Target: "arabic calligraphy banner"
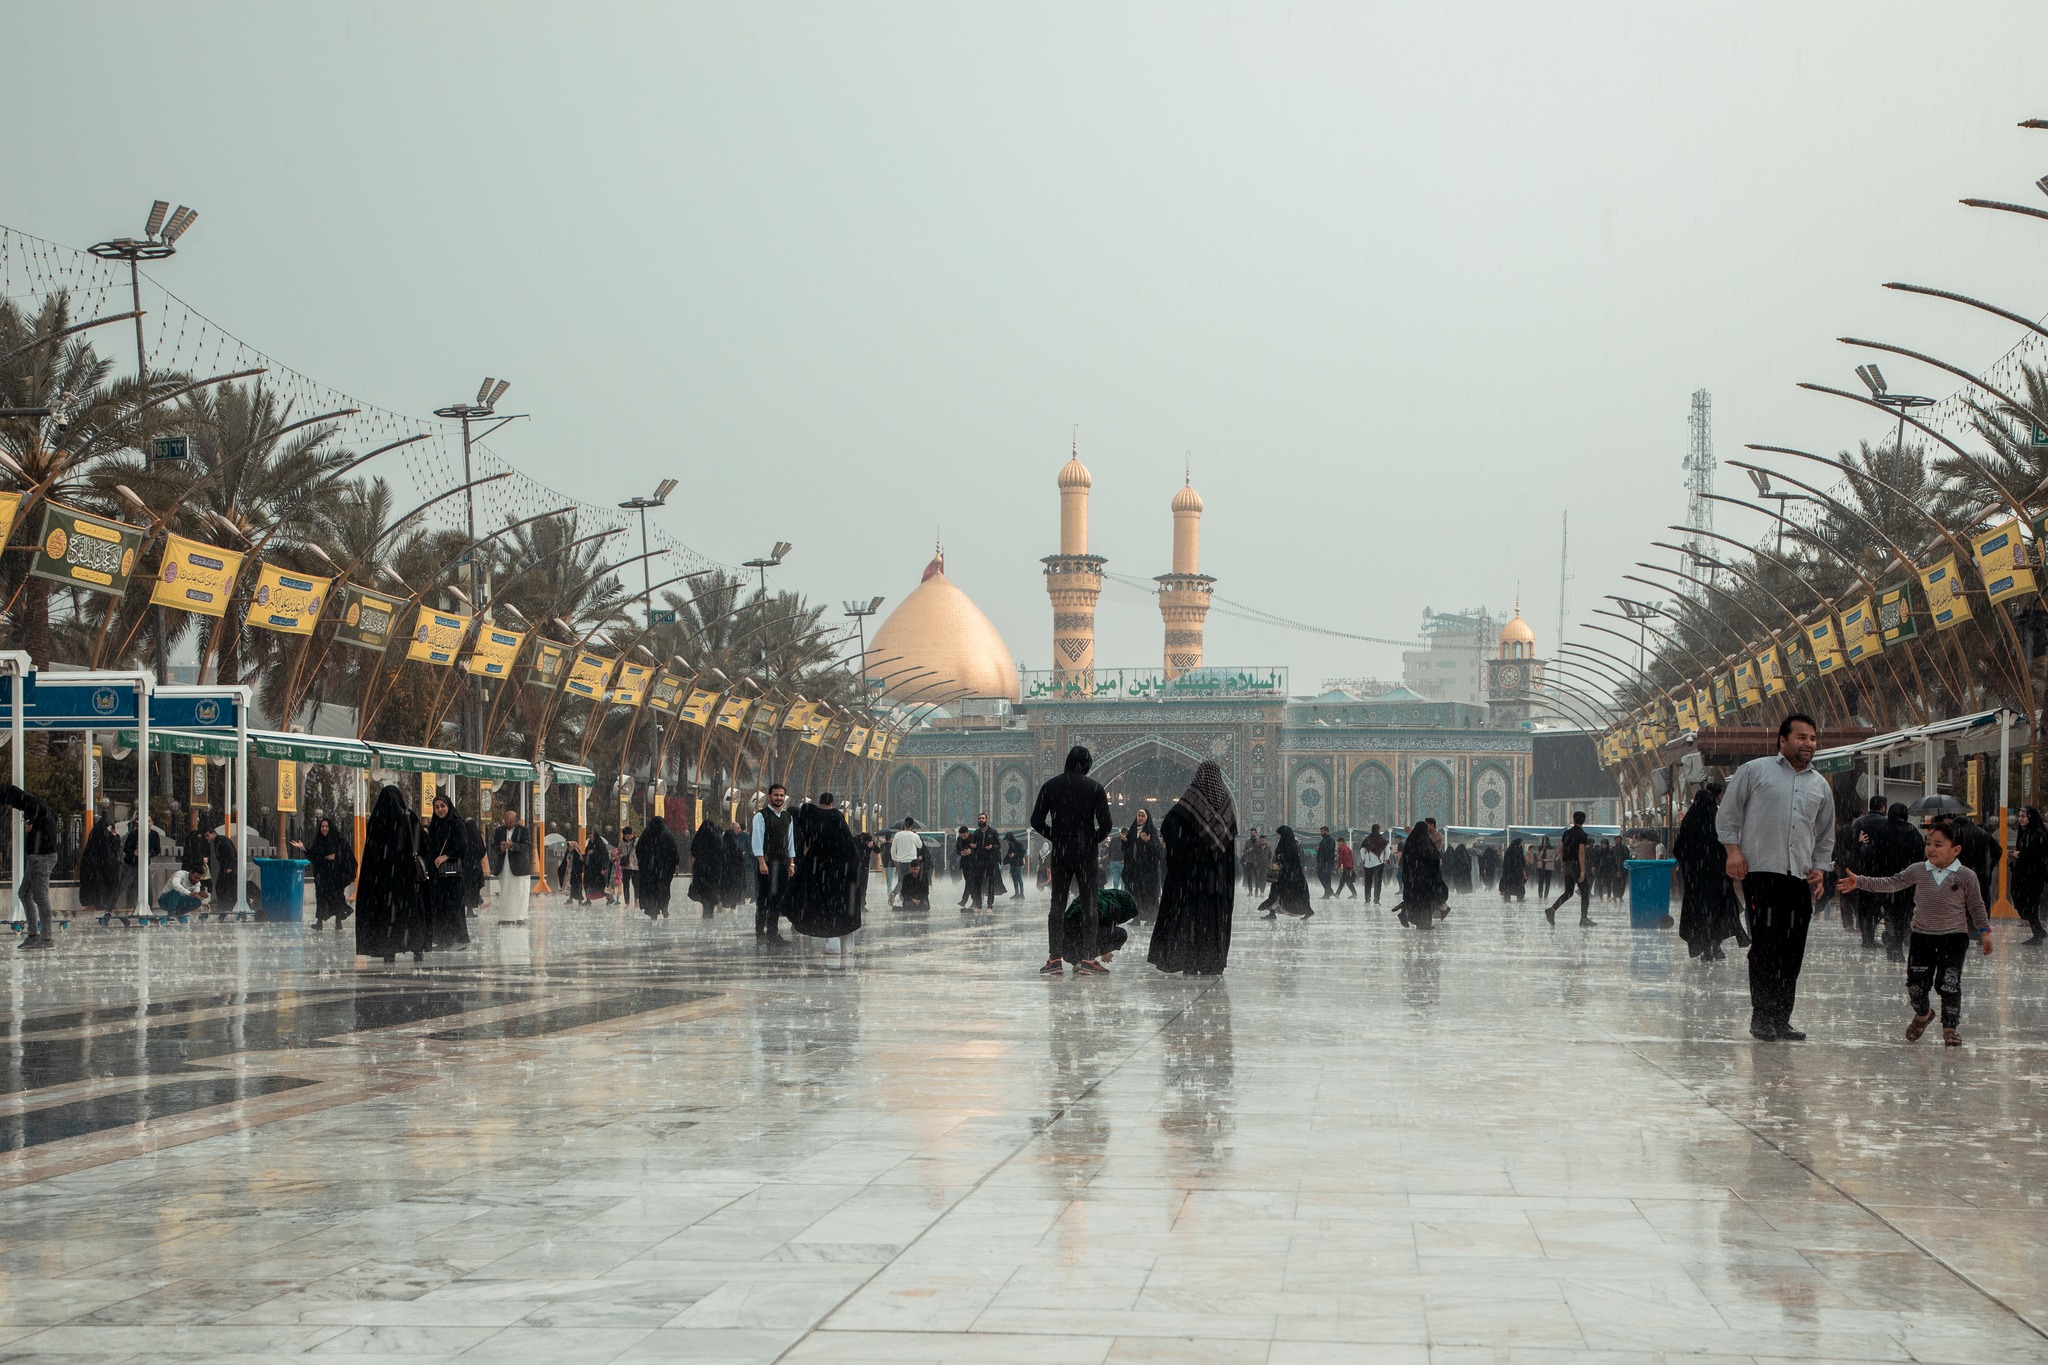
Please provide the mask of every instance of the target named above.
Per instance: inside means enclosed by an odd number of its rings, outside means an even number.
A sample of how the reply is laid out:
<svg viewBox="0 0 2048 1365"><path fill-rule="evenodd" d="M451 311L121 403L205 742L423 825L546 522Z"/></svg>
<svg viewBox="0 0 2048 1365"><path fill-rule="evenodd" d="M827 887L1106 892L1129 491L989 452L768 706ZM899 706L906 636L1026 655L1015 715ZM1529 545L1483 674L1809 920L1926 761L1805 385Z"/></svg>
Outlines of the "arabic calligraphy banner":
<svg viewBox="0 0 2048 1365"><path fill-rule="evenodd" d="M144 532L141 528L46 504L42 531L29 572L34 576L73 587L118 597L124 595L134 568Z"/></svg>
<svg viewBox="0 0 2048 1365"><path fill-rule="evenodd" d="M1284 700L1288 693L1288 671L1284 668L1245 668L1205 667L1169 679L1164 669L1094 669L1092 682L1047 671L1027 671L1021 675L1023 701L1034 701L1254 698Z"/></svg>
<svg viewBox="0 0 2048 1365"><path fill-rule="evenodd" d="M244 554L170 534L167 539L151 600L154 604L218 618L225 612L232 583L242 567Z"/></svg>
<svg viewBox="0 0 2048 1365"><path fill-rule="evenodd" d="M336 642L371 650L382 651L389 643L393 619L399 605L396 600L371 593L353 585L344 585L344 609L334 637Z"/></svg>
<svg viewBox="0 0 2048 1365"><path fill-rule="evenodd" d="M333 579L295 574L266 563L261 570L245 620L247 625L286 634L309 635L314 629Z"/></svg>
<svg viewBox="0 0 2048 1365"><path fill-rule="evenodd" d="M442 666L451 665L462 640L466 636L471 619L467 614L441 612L423 607L418 614L412 641L406 653L406 659Z"/></svg>
<svg viewBox="0 0 2048 1365"><path fill-rule="evenodd" d="M510 676L514 662L524 642L525 632L505 630L492 625L485 625L481 629L465 667L470 675L498 678Z"/></svg>

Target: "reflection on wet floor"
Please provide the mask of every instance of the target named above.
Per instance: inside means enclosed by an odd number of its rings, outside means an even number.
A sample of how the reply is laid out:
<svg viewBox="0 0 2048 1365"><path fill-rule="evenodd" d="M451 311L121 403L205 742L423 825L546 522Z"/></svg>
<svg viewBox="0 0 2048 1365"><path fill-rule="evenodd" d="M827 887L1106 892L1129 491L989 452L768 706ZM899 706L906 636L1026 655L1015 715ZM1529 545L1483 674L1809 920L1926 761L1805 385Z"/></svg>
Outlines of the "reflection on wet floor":
<svg viewBox="0 0 2048 1365"><path fill-rule="evenodd" d="M1469 896L1428 936L1350 901L1302 922L1239 918L1225 977L1165 978L1143 964L1144 930L1103 979L1042 979L1043 900L981 916L874 912L842 971L807 943L757 944L748 914L649 922L631 910L538 905L527 926L480 925L476 948L416 966L354 963L345 938L261 925L71 934L56 953L3 964L11 1058L0 1109L0 1358L124 1360L359 1355L406 1361L1008 1361L1513 1362L2048 1361L2048 1096L2048 962L2016 950L1966 968L1965 1049L1905 1045L1899 972L1827 920L1815 925L1797 1018L1809 1043L1761 1046L1745 1036L1744 962L1691 963L1670 934L1543 925L1539 914Z"/></svg>

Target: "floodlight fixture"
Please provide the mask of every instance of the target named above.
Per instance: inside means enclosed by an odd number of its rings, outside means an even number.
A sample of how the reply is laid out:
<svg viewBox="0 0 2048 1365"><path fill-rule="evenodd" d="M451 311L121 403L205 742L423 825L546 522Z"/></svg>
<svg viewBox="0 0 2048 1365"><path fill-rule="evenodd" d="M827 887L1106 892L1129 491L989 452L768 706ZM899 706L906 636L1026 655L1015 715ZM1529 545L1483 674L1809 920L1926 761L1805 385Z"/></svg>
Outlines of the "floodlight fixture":
<svg viewBox="0 0 2048 1365"><path fill-rule="evenodd" d="M145 226L145 237L152 238L157 236L165 221L170 209L170 203L161 199L154 201Z"/></svg>
<svg viewBox="0 0 2048 1365"><path fill-rule="evenodd" d="M489 399L495 380L491 377L487 376L482 382L476 396L475 405L480 408L486 408L490 406Z"/></svg>
<svg viewBox="0 0 2048 1365"><path fill-rule="evenodd" d="M657 504L664 504L667 498L679 484L679 480L672 478L663 478L657 487L654 497Z"/></svg>
<svg viewBox="0 0 2048 1365"><path fill-rule="evenodd" d="M166 245L175 244L197 219L198 211L180 205L162 231L161 239Z"/></svg>
<svg viewBox="0 0 2048 1365"><path fill-rule="evenodd" d="M1766 471L1753 467L1746 467L1745 471L1749 476L1754 485L1759 496L1764 497L1773 496L1771 488L1769 475Z"/></svg>
<svg viewBox="0 0 2048 1365"><path fill-rule="evenodd" d="M2044 194L2048 194L2048 176L2043 176L2035 182L2037 188L2041 189Z"/></svg>

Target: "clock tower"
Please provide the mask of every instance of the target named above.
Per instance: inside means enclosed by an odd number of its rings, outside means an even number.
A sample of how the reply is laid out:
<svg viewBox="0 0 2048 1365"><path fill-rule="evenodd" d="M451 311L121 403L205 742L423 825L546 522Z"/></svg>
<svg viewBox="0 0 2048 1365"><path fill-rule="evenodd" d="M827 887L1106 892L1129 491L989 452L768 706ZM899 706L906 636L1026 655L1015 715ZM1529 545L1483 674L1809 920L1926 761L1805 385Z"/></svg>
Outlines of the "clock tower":
<svg viewBox="0 0 2048 1365"><path fill-rule="evenodd" d="M1496 725L1517 726L1530 720L1539 708L1543 686L1543 663L1535 657L1535 635L1521 614L1517 603L1515 615L1502 629L1498 638L1497 658L1487 662L1487 695L1491 717Z"/></svg>

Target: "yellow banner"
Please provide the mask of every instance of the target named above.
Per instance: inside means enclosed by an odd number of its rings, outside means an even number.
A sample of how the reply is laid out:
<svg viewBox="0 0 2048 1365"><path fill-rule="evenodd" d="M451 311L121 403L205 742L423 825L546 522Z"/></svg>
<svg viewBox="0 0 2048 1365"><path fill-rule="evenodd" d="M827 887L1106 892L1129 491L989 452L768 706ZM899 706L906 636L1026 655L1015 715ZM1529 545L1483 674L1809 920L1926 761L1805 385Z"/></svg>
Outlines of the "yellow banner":
<svg viewBox="0 0 2048 1365"><path fill-rule="evenodd" d="M475 644L464 668L471 675L498 678L509 677L526 637L524 632L510 631L491 625L484 625L480 630Z"/></svg>
<svg viewBox="0 0 2048 1365"><path fill-rule="evenodd" d="M1779 648L1774 644L1755 656L1755 675L1760 682L1764 696L1771 697L1782 695L1788 690Z"/></svg>
<svg viewBox="0 0 2048 1365"><path fill-rule="evenodd" d="M1946 559L1922 572L1920 578L1927 595L1929 611L1937 630L1947 629L1973 618L1955 555L1951 554Z"/></svg>
<svg viewBox="0 0 2048 1365"><path fill-rule="evenodd" d="M1738 663L1735 672L1736 693L1739 704L1744 708L1760 705L1764 698L1756 666L1753 661L1745 660Z"/></svg>
<svg viewBox="0 0 2048 1365"><path fill-rule="evenodd" d="M223 616L235 581L246 555L173 535L167 538L151 603L211 617Z"/></svg>
<svg viewBox="0 0 2048 1365"><path fill-rule="evenodd" d="M420 777L420 810L422 814L431 817L431 809L438 790L438 778L434 772L421 772Z"/></svg>
<svg viewBox="0 0 2048 1365"><path fill-rule="evenodd" d="M886 751L887 734L878 728L873 734L867 748L866 757L873 760L882 758Z"/></svg>
<svg viewBox="0 0 2048 1365"><path fill-rule="evenodd" d="M782 721L782 729L804 730L817 710L817 704L799 700L791 705Z"/></svg>
<svg viewBox="0 0 2048 1365"><path fill-rule="evenodd" d="M1825 617L1803 628L1817 671L1824 675L1844 667L1845 659L1841 645L1841 634L1832 618Z"/></svg>
<svg viewBox="0 0 2048 1365"><path fill-rule="evenodd" d="M1989 602L1994 605L2035 591L2036 582L2028 551L2017 520L2009 520L2006 524L1973 538L1973 546L1978 572L1985 585Z"/></svg>
<svg viewBox="0 0 2048 1365"><path fill-rule="evenodd" d="M471 622L471 617L465 614L447 613L422 607L418 614L411 642L405 658L438 666L451 665Z"/></svg>
<svg viewBox="0 0 2048 1365"><path fill-rule="evenodd" d="M208 785L208 759L201 755L191 755L190 760L190 790L189 805L194 809L210 809L210 800Z"/></svg>
<svg viewBox="0 0 2048 1365"><path fill-rule="evenodd" d="M646 695L648 682L655 670L649 665L628 662L621 665L609 697L612 704L624 706L639 706Z"/></svg>
<svg viewBox="0 0 2048 1365"><path fill-rule="evenodd" d="M693 689L679 712L679 718L690 724L705 726L710 723L720 701L720 694L702 689Z"/></svg>
<svg viewBox="0 0 2048 1365"><path fill-rule="evenodd" d="M0 545L4 545L11 534L11 529L18 515L23 496L19 493L0 493Z"/></svg>
<svg viewBox="0 0 2048 1365"><path fill-rule="evenodd" d="M274 809L282 813L295 813L298 809L298 763L294 760L277 760L277 797Z"/></svg>
<svg viewBox="0 0 2048 1365"><path fill-rule="evenodd" d="M813 716L804 733L804 742L814 747L822 746L830 723L825 714L824 704L814 704Z"/></svg>
<svg viewBox="0 0 2048 1365"><path fill-rule="evenodd" d="M719 727L738 732L742 727L742 721L753 699L736 696L729 696L720 709L716 723Z"/></svg>
<svg viewBox="0 0 2048 1365"><path fill-rule="evenodd" d="M900 731L889 736L887 747L887 756L891 758L895 757L902 737Z"/></svg>
<svg viewBox="0 0 2048 1365"><path fill-rule="evenodd" d="M1695 689L1693 696L1694 713L1701 729L1714 724L1716 718L1714 702L1710 686L1702 686Z"/></svg>
<svg viewBox="0 0 2048 1365"><path fill-rule="evenodd" d="M566 691L574 695L594 699L603 695L616 660L587 651L578 651L564 686Z"/></svg>
<svg viewBox="0 0 2048 1365"><path fill-rule="evenodd" d="M1678 729L1682 733L1695 731L1700 727L1692 696L1682 694L1674 701L1674 707Z"/></svg>
<svg viewBox="0 0 2048 1365"><path fill-rule="evenodd" d="M867 727L856 726L852 728L845 747L845 752L857 755L861 753L865 745L870 732Z"/></svg>
<svg viewBox="0 0 2048 1365"><path fill-rule="evenodd" d="M1861 663L1882 653L1884 643L1871 598L1867 596L1858 602L1850 604L1839 616L1840 639L1845 659L1851 664Z"/></svg>
<svg viewBox="0 0 2048 1365"><path fill-rule="evenodd" d="M284 634L309 635L314 628L333 582L332 577L316 577L283 570L274 565L266 564L261 567L246 619L247 625Z"/></svg>

